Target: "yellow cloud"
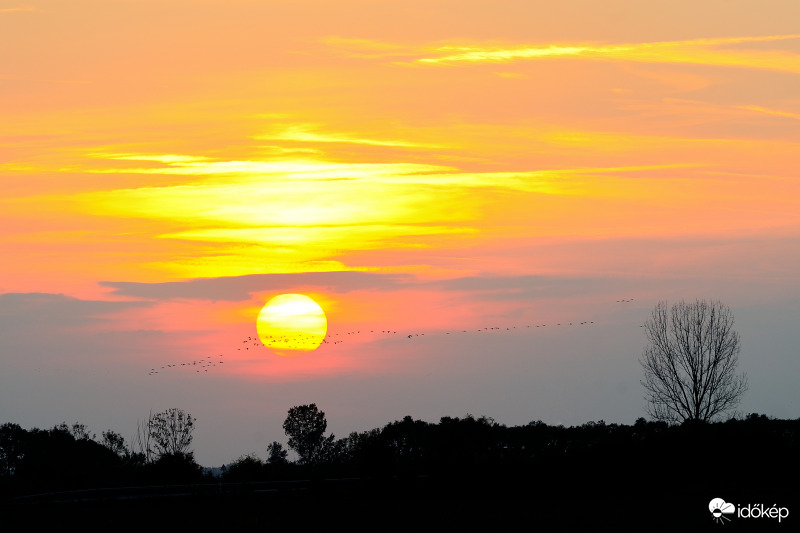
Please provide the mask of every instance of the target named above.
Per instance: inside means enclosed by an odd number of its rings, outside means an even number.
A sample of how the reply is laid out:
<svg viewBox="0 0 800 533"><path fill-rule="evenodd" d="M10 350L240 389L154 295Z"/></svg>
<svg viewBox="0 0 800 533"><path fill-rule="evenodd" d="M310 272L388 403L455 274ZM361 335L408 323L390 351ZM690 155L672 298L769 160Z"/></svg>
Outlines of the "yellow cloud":
<svg viewBox="0 0 800 533"><path fill-rule="evenodd" d="M749 43L799 39L800 34L787 35L707 39L614 45L583 44L536 46L445 46L434 49L439 55L435 57L425 57L415 60L422 64L492 63L540 59L574 57L599 60L608 59L652 63L683 63L779 70L800 73L800 56L785 51L765 50L746 50L738 48L722 48Z"/></svg>
<svg viewBox="0 0 800 533"><path fill-rule="evenodd" d="M368 163L339 163L314 160L244 161L218 161L196 160L188 156L149 156L141 155L136 159L166 162L167 166L158 168L129 168L93 169L87 171L95 173L171 174L178 175L262 175L278 175L288 179L332 180L353 179L360 177L374 177L387 174L398 175L443 171L452 168L436 165L405 163L372 164ZM165 158L174 158L167 162Z"/></svg>
<svg viewBox="0 0 800 533"><path fill-rule="evenodd" d="M800 120L800 113L795 113L777 110L772 109L754 105L749 105L745 106L735 106L739 109L741 109L769 115L785 117L790 118L796 120Z"/></svg>
<svg viewBox="0 0 800 533"><path fill-rule="evenodd" d="M274 248L269 250L249 245L223 247L219 244L202 252L204 253L185 256L174 256L165 261L158 261L145 264L146 267L162 272L168 272L171 276L179 279L205 277L240 276L254 274L278 273L321 272L351 270L353 269L338 261L319 259L325 254L317 250Z"/></svg>
<svg viewBox="0 0 800 533"><path fill-rule="evenodd" d="M160 238L209 242L244 243L259 243L282 246L311 245L324 248L336 247L341 248L342 242L358 243L358 250L379 248L385 245L385 241L401 237L429 235L462 234L476 233L475 228L425 225L387 224L327 226L312 226L308 227L292 226L254 228L221 228L203 229L163 234ZM409 242L406 246L416 246Z"/></svg>
<svg viewBox="0 0 800 533"><path fill-rule="evenodd" d="M528 77L524 74L515 72L496 72L495 74L500 77L502 78L511 79L520 79Z"/></svg>
<svg viewBox="0 0 800 533"><path fill-rule="evenodd" d="M40 11L40 10L34 7L17 7L15 8L0 8L0 13L25 12L31 12Z"/></svg>
<svg viewBox="0 0 800 533"><path fill-rule="evenodd" d="M140 154L118 153L93 153L89 156L100 159L122 160L143 161L153 161L167 164L180 163L192 163L202 161L207 161L211 158L200 156L195 156L168 154L161 155L155 154Z"/></svg>
<svg viewBox="0 0 800 533"><path fill-rule="evenodd" d="M456 195L442 193L440 189L419 185L430 171L450 171L449 167L400 163L390 164L351 164L316 161L183 162L182 158L162 169L129 169L128 172L171 171L198 176L191 184L99 191L76 195L68 200L73 210L98 216L155 220L152 231L157 238L185 241L168 263L175 263L178 272L187 275L237 275L265 270L270 265L324 261L350 251L424 246L425 239L437 235L474 234L470 223L479 217L473 204L465 203ZM151 265L161 270L165 265Z"/></svg>
<svg viewBox="0 0 800 533"><path fill-rule="evenodd" d="M196 162L179 160L165 169L128 169L124 172L177 172L201 176L219 173L229 175L223 180L204 178L190 184L90 192L73 197L79 211L96 215L168 220L184 228L179 231L165 231L160 237L205 241L248 242L281 246L323 246L342 249L369 248L368 243L391 240L398 237L471 232L471 223L481 216L474 209L479 197L465 203L459 192L477 188L555 195L579 195L586 194L589 177L602 173L617 173L675 167L675 165L513 172L460 172L448 167L404 163L386 164L352 164L315 161L249 162L232 161Z"/></svg>
<svg viewBox="0 0 800 533"><path fill-rule="evenodd" d="M402 45L375 40L355 38L344 38L336 36L330 36L322 39L323 43L342 52L349 57L362 58L380 58L406 56L413 54L414 50Z"/></svg>
<svg viewBox="0 0 800 533"><path fill-rule="evenodd" d="M321 133L316 130L320 127L315 124L300 124L288 126L279 131L274 133L258 135L254 137L257 140L277 140L307 142L324 143L347 143L378 146L413 148L442 148L442 145L426 144L401 140L385 140L365 138L343 133Z"/></svg>
<svg viewBox="0 0 800 533"><path fill-rule="evenodd" d="M322 152L316 149L303 147L285 147L273 145L267 145L259 147L266 153L283 154L296 154L300 153L311 154L321 154Z"/></svg>
<svg viewBox="0 0 800 533"><path fill-rule="evenodd" d="M170 187L157 187L88 193L92 205L102 206L112 197L127 196L124 212L154 202L146 211L176 214L175 209L159 202L177 203L180 197L183 204L190 206L191 218L205 211L197 206L214 205L214 212L221 212L227 202L236 206L234 212L245 213L240 204L256 202L260 199L273 205L279 205L283 199L313 199L324 195L344 202L355 195L359 202L368 203L362 193L380 194L381 188L439 187L461 189L484 188L505 189L548 194L576 194L575 179L579 175L613 172L622 172L685 167L680 164L506 172L466 172L447 166L410 163L343 163L309 159L270 161L211 161L198 157L179 155L116 154L112 159L150 160L164 162L166 166L159 168L96 169L89 172L103 173L179 174L198 177L220 175L235 177L222 182L211 180ZM546 142L597 148L607 146L612 149L628 141L628 137L602 132L555 132L541 136ZM317 225L327 219L318 205L305 214L301 208L288 218L297 218L300 225ZM270 224L274 222L269 215L255 213L248 214L247 220Z"/></svg>

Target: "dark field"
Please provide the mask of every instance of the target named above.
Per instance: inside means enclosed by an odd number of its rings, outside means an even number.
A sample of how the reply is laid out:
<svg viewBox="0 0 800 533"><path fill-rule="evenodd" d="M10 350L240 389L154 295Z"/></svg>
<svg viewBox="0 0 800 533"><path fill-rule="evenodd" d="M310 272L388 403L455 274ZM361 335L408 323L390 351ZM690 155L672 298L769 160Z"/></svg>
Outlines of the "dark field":
<svg viewBox="0 0 800 533"><path fill-rule="evenodd" d="M6 502L2 509L9 532L30 526L51 527L72 523L105 523L152 530L220 529L224 531L284 527L305 531L327 528L366 531L442 530L447 531L652 531L709 530L720 528L708 510L709 499L724 494L726 501L776 503L796 511L800 498L795 480L776 478L772 487L721 486L712 491L707 483L664 491L648 485L629 486L622 480L608 480L604 487L571 472L569 481L549 495L534 477L528 484L515 484L502 479L441 480L425 477L401 480L339 479L164 486L73 491L19 498ZM792 514L780 523L771 519L733 520L726 530L794 530L796 519Z"/></svg>
<svg viewBox="0 0 800 533"><path fill-rule="evenodd" d="M74 450L63 439L59 454L45 448L27 455L31 464L20 463L14 474L1 477L3 530L95 523L118 524L143 530L243 530L284 527L305 531L323 528L378 531L581 531L585 530L674 531L725 527L725 531L797 530L795 513L800 512L800 438L800 422L753 416L746 419L692 426L677 426L641 421L632 426L598 423L568 428L537 423L511 428L471 418L445 420L436 425L408 419L393 423L326 461L314 465L268 464L255 460L233 462L220 478L200 473L190 461L144 465L127 465L106 454L101 461L90 452L100 444L76 441ZM708 503L719 497L740 509L756 505L789 513L784 518L728 515L715 520ZM38 458L30 454L48 452Z"/></svg>

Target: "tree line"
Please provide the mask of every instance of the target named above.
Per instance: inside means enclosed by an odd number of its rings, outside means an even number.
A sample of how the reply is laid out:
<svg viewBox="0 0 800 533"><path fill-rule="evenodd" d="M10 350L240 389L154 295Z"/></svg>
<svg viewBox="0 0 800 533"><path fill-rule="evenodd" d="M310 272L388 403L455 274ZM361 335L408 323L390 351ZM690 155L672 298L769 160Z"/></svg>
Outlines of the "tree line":
<svg viewBox="0 0 800 533"><path fill-rule="evenodd" d="M631 425L590 422L573 428L536 421L510 428L486 416L442 417L437 424L407 417L368 431L353 432L341 439L327 433L327 419L314 403L291 408L283 425L294 460L280 442L274 441L264 449L266 460L254 453L238 457L214 477L197 464L191 448L195 419L178 408L150 415L139 427L139 434L129 443L113 431L103 431L99 439L80 424L61 424L48 430L26 430L11 422L0 425L0 485L4 497L92 488L183 483L241 483L304 479L356 478L395 484L427 479L450 491L492 487L499 491L545 491L547 495L569 494L578 482L588 490L601 490L610 479L625 479L633 489L674 490L686 482L679 472L693 472L693 483L700 487L705 479L717 486L724 482L771 482L775 469L732 469L745 458L768 458L787 475L797 474L800 448L800 420L778 420L755 414L713 423L693 421L678 425L641 418ZM698 482L696 472L713 472Z"/></svg>
<svg viewBox="0 0 800 533"><path fill-rule="evenodd" d="M110 487L128 484L152 484L174 482L200 482L203 478L203 469L195 460L191 445L195 419L181 409L171 408L159 413L152 413L137 425L137 435L129 442L120 434L111 430L103 431L99 438L80 422L70 426L64 422L49 429L34 428L27 430L14 423L0 424L0 493L6 495L73 490L97 487Z"/></svg>

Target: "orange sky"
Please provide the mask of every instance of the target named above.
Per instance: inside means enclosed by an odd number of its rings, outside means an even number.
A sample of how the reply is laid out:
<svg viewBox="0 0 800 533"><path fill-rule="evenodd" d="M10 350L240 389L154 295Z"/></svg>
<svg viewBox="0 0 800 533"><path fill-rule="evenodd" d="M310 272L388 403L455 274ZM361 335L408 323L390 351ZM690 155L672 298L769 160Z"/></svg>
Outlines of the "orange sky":
<svg viewBox="0 0 800 533"><path fill-rule="evenodd" d="M329 314L329 332L394 329L441 334L498 321L510 325L596 317L626 293L642 302L638 315L624 315L635 327L660 298L716 297L749 311L759 306L794 309L800 256L800 166L800 3L793 1L475 1L82 0L14 2L0 0L0 251L0 292L7 318L25 307L14 332L42 331L41 306L88 309L82 320L51 319L80 365L104 363L146 371L152 366L228 350L252 332L262 302L283 291L311 294ZM358 376L406 375L441 392L451 386L430 377L449 367L440 344L420 345L411 353L371 335L301 357L278 361L269 353L245 357L233 352L224 380L293 383ZM32 391L50 387L60 376L34 377L21 341L7 340L2 365L24 376ZM642 340L633 329L631 378L605 418L638 412L639 394L635 363ZM392 410L363 415L344 399L336 400L346 420L388 422ZM124 335L126 348L117 353L103 342L82 346L87 335ZM182 401L173 384L152 385L151 396ZM12 407L6 416L47 421L44 411ZM76 400L66 418L93 404ZM778 410L788 400L754 402Z"/></svg>

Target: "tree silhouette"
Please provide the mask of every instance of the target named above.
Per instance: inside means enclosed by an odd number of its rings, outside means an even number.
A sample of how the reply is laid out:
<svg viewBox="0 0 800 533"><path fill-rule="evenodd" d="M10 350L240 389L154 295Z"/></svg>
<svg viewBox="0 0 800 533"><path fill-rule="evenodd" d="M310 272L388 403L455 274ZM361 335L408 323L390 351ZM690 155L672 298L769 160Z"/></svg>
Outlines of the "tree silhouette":
<svg viewBox="0 0 800 533"><path fill-rule="evenodd" d="M247 482L258 481L263 475L264 463L253 453L240 456L237 460L227 466L224 476L225 480L229 482Z"/></svg>
<svg viewBox="0 0 800 533"><path fill-rule="evenodd" d="M719 302L698 300L693 303L680 302L670 308L666 302L660 302L653 311L651 317L644 325L648 343L640 362L645 373L642 384L645 388L649 414L657 420L672 423L691 421L709 421L723 413L735 408L747 387L746 375L736 373L740 343L739 334L733 330L734 319L730 309Z"/></svg>
<svg viewBox="0 0 800 533"><path fill-rule="evenodd" d="M17 424L11 423L5 423L0 426L0 476L10 476L14 474L17 466L25 454L25 447L27 435L27 431Z"/></svg>
<svg viewBox="0 0 800 533"><path fill-rule="evenodd" d="M325 413L319 410L315 404L291 407L282 427L289 438L288 445L298 453L300 464L309 465L315 465L321 460L326 443L333 440L333 434L327 439L323 436L327 428Z"/></svg>
<svg viewBox="0 0 800 533"><path fill-rule="evenodd" d="M71 427L66 424L66 422L63 422L54 427L54 429L71 434L75 440L94 440L97 435L90 433L86 425L78 422L74 423Z"/></svg>
<svg viewBox="0 0 800 533"><path fill-rule="evenodd" d="M113 452L122 459L128 458L129 452L124 439L120 434L110 430L102 431L102 439L100 443L105 447Z"/></svg>
<svg viewBox="0 0 800 533"><path fill-rule="evenodd" d="M177 408L171 408L151 416L148 422L149 435L156 454L159 458L169 455L185 455L189 453L192 440L195 420L192 416Z"/></svg>
<svg viewBox="0 0 800 533"><path fill-rule="evenodd" d="M271 465L284 465L288 463L287 457L288 453L285 449L284 451L282 444L276 441L274 441L267 446L267 450L268 456L266 462Z"/></svg>

